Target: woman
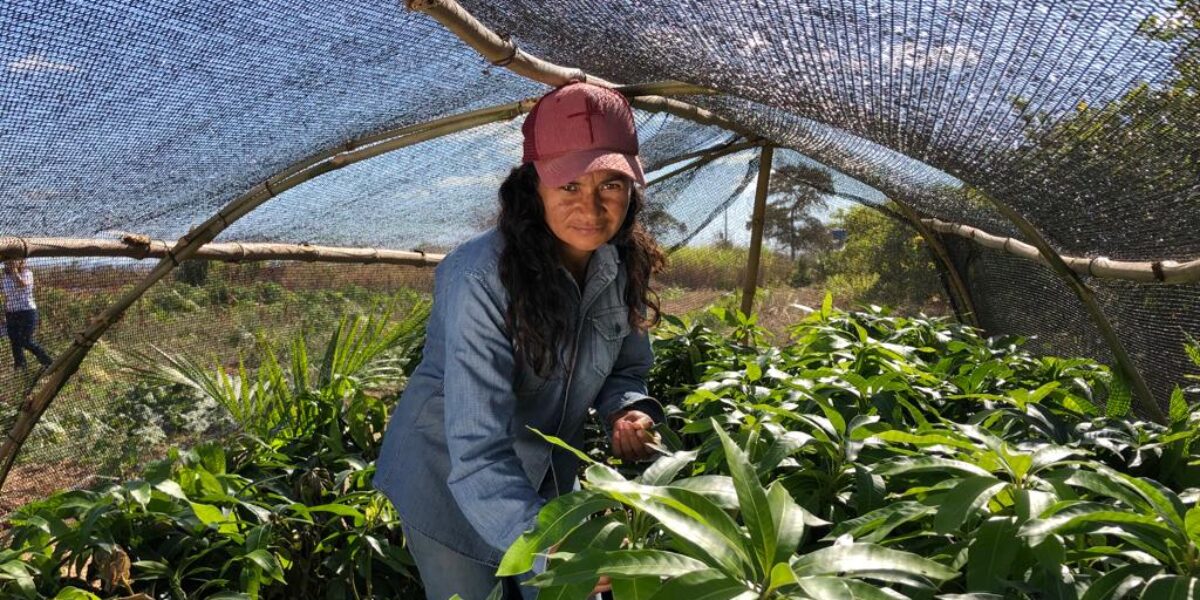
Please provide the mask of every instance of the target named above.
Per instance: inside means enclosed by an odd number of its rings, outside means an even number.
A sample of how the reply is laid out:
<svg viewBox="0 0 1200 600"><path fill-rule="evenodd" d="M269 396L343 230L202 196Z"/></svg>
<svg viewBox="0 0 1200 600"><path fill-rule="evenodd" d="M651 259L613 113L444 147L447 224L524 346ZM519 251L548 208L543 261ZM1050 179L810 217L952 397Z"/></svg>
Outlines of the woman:
<svg viewBox="0 0 1200 600"><path fill-rule="evenodd" d="M15 370L22 371L27 367L25 350L29 350L43 366L51 364L52 360L49 354L32 339L38 323L38 313L33 294L33 273L25 265L24 260L9 260L4 263L3 275L0 279L0 288L5 298L5 319L6 331L10 341Z"/></svg>
<svg viewBox="0 0 1200 600"><path fill-rule="evenodd" d="M524 164L513 170L501 188L498 227L460 246L439 265L424 354L392 416L377 465L375 483L395 504L429 599L443 600L456 592L468 600L484 598L497 582L494 572L507 546L531 527L545 501L575 488L576 457L544 442L531 428L582 445L585 419L593 408L609 433L614 455L626 461L652 457L653 425L664 418L660 404L646 395L645 378L653 360L647 330L658 318L658 306L649 286L650 274L661 266L662 255L637 221L645 183L631 109L620 93L587 84L570 84L543 96L524 122ZM537 589L520 585L518 594L535 598ZM516 582L506 581L506 597L518 595Z"/></svg>

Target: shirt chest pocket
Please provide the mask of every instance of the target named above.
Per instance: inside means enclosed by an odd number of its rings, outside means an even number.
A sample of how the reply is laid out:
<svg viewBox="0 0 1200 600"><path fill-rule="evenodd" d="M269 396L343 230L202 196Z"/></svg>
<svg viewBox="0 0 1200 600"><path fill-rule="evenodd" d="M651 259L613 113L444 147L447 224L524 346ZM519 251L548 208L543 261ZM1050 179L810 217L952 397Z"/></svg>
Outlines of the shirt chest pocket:
<svg viewBox="0 0 1200 600"><path fill-rule="evenodd" d="M628 310L624 306L602 309L590 318L592 333L590 342L593 358L590 362L598 375L605 377L610 375L615 365L625 339L631 331L628 319Z"/></svg>

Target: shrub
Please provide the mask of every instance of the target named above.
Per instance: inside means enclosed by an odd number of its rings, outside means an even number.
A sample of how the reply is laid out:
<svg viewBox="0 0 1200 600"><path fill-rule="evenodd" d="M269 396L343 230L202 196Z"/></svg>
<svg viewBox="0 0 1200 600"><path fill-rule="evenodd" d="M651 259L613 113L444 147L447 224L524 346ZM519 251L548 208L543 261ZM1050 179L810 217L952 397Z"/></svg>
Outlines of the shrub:
<svg viewBox="0 0 1200 600"><path fill-rule="evenodd" d="M836 214L830 226L844 228L847 233L847 239L843 247L828 254L825 269L829 277L827 285L836 286L835 295L848 301L895 306L906 305L922 307L943 290L936 269L921 238L916 231L876 210L857 205Z"/></svg>
<svg viewBox="0 0 1200 600"><path fill-rule="evenodd" d="M617 598L655 591L656 598L733 597L784 598L1085 597L1191 597L1200 587L1200 533L1196 529L1194 444L1200 439L1200 420L1177 389L1171 400L1169 424L1145 423L1129 416L1123 385L1106 367L1087 360L1031 356L1013 339L984 339L970 328L940 320L893 317L881 309L851 314L835 311L828 297L822 307L792 329L793 342L781 347L736 342L754 335L753 320L740 316L732 336L675 320L655 343L659 383L673 382L664 397L677 400L668 410L679 436L663 428L663 456L644 469L616 468L579 453L586 466L582 491L554 499L543 508L535 528L516 541L501 564L501 574L526 571L535 554L554 546L547 571L531 580L551 597L583 596L600 574L611 577Z"/></svg>
<svg viewBox="0 0 1200 600"><path fill-rule="evenodd" d="M669 255L665 272L658 277L657 282L662 285L696 289L741 289L744 282L748 253L746 248L730 246L681 247ZM764 248L760 261L760 287L786 281L791 266L786 259Z"/></svg>

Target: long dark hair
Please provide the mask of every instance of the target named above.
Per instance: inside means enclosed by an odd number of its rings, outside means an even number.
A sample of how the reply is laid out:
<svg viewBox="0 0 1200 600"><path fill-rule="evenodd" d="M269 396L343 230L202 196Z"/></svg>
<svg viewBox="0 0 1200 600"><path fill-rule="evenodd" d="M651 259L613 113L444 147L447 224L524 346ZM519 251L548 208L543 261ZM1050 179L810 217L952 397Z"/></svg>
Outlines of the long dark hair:
<svg viewBox="0 0 1200 600"><path fill-rule="evenodd" d="M530 365L539 375L546 376L559 366L561 359L557 351L561 343L574 329L570 290L561 284L559 242L546 223L543 204L537 190L538 178L534 165L527 163L513 169L499 189L500 208L498 228L505 241L499 264L499 276L509 296L509 305L505 319L519 362ZM663 256L653 239L636 219L644 206L643 193L633 185L629 208L624 221L612 240L627 274L625 301L629 308L629 324L642 331L658 323L660 317L658 296L650 286L651 276L662 269Z"/></svg>

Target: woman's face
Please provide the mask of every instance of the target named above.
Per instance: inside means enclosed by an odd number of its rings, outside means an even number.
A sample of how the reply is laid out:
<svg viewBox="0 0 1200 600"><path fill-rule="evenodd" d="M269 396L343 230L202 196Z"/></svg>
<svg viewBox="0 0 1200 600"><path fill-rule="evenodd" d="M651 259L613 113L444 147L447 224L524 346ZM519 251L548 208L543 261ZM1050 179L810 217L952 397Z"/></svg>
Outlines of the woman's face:
<svg viewBox="0 0 1200 600"><path fill-rule="evenodd" d="M587 259L593 251L609 241L616 235L624 221L629 207L632 183L620 172L613 170L601 170L587 173L564 186L553 188L539 182L538 191L543 203L547 225L562 244L564 257L572 260Z"/></svg>

